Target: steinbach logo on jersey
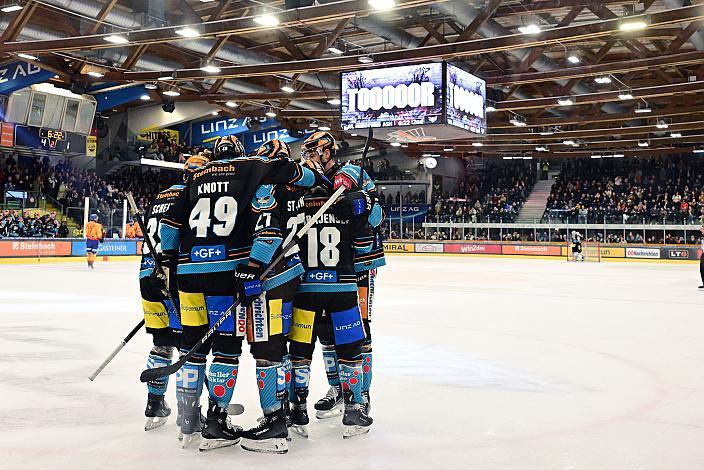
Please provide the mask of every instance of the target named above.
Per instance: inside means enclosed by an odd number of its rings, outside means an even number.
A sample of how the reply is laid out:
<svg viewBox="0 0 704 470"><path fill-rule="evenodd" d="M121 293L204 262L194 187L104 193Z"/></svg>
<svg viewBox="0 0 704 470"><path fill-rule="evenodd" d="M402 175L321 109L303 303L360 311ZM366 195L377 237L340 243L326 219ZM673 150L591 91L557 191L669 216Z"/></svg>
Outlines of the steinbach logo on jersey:
<svg viewBox="0 0 704 470"><path fill-rule="evenodd" d="M170 192L166 192L157 194L156 199L172 198L179 197L180 193L179 192L169 191Z"/></svg>

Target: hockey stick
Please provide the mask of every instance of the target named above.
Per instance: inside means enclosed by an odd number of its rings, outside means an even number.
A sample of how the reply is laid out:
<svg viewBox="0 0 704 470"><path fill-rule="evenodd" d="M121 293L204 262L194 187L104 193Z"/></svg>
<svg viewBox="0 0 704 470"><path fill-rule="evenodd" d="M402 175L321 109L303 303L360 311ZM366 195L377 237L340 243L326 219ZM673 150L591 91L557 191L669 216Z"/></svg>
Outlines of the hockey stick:
<svg viewBox="0 0 704 470"><path fill-rule="evenodd" d="M140 382L146 382L176 373L214 333L219 327L223 323L230 317L236 308L240 305L240 301L236 300L208 330L202 338L185 354L176 362L168 366L144 370L140 376ZM274 267L283 259L285 255L308 231L329 208L345 190L345 186L340 186L297 233L289 243L283 247L280 253L269 265L260 276L260 280L263 280Z"/></svg>
<svg viewBox="0 0 704 470"><path fill-rule="evenodd" d="M154 255L156 253L155 249L141 218L131 192L128 192L126 196L130 206L130 209L144 236L144 240L153 256L156 268L163 274L164 272L160 264ZM143 318L130 332L107 358L98 367L88 378L93 381L124 347L141 328L145 324L145 320ZM169 291L168 295L169 299L174 306L173 300Z"/></svg>

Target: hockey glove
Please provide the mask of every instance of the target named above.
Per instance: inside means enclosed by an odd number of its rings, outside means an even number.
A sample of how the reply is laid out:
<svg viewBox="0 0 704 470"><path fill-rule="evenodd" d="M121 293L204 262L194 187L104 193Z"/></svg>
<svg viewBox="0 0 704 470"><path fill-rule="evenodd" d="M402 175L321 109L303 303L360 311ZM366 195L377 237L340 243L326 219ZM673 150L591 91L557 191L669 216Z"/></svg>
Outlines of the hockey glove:
<svg viewBox="0 0 704 470"><path fill-rule="evenodd" d="M243 265L239 265L236 270L235 275L236 291L241 304L248 307L251 306L253 300L262 293L262 284L259 278L264 269L255 266Z"/></svg>
<svg viewBox="0 0 704 470"><path fill-rule="evenodd" d="M372 211L373 202L369 194L363 191L354 191L352 192L345 192L336 202L332 207L333 213L339 218L347 220L357 217L367 216Z"/></svg>
<svg viewBox="0 0 704 470"><path fill-rule="evenodd" d="M150 277L150 281L155 288L160 291L163 297L168 299L169 295L170 278L173 273L174 276L177 262L177 256L173 253L166 252L157 254L158 260L163 272L161 271L155 266Z"/></svg>

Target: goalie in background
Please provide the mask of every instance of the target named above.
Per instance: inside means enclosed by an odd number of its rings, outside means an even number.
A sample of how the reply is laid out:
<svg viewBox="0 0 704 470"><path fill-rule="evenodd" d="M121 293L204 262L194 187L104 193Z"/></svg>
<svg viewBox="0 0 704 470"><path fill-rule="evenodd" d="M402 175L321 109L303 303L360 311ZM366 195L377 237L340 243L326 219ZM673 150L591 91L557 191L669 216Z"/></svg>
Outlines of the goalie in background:
<svg viewBox="0 0 704 470"><path fill-rule="evenodd" d="M581 233L576 231L572 231L570 237L571 246L572 250L572 255L575 261L584 261L584 257L582 243L582 239L583 237Z"/></svg>

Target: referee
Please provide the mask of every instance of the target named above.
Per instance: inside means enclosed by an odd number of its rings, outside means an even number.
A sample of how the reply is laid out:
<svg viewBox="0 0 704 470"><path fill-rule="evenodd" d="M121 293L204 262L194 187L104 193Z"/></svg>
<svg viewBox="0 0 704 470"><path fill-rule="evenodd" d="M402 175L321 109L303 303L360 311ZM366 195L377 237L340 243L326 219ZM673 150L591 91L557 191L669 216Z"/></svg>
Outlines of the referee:
<svg viewBox="0 0 704 470"><path fill-rule="evenodd" d="M704 224L703 224L700 230L702 235L702 238L700 238L701 244L701 248L700 246L702 253L700 260L700 274L702 281L702 285L700 285L698 289L701 291L704 291Z"/></svg>

